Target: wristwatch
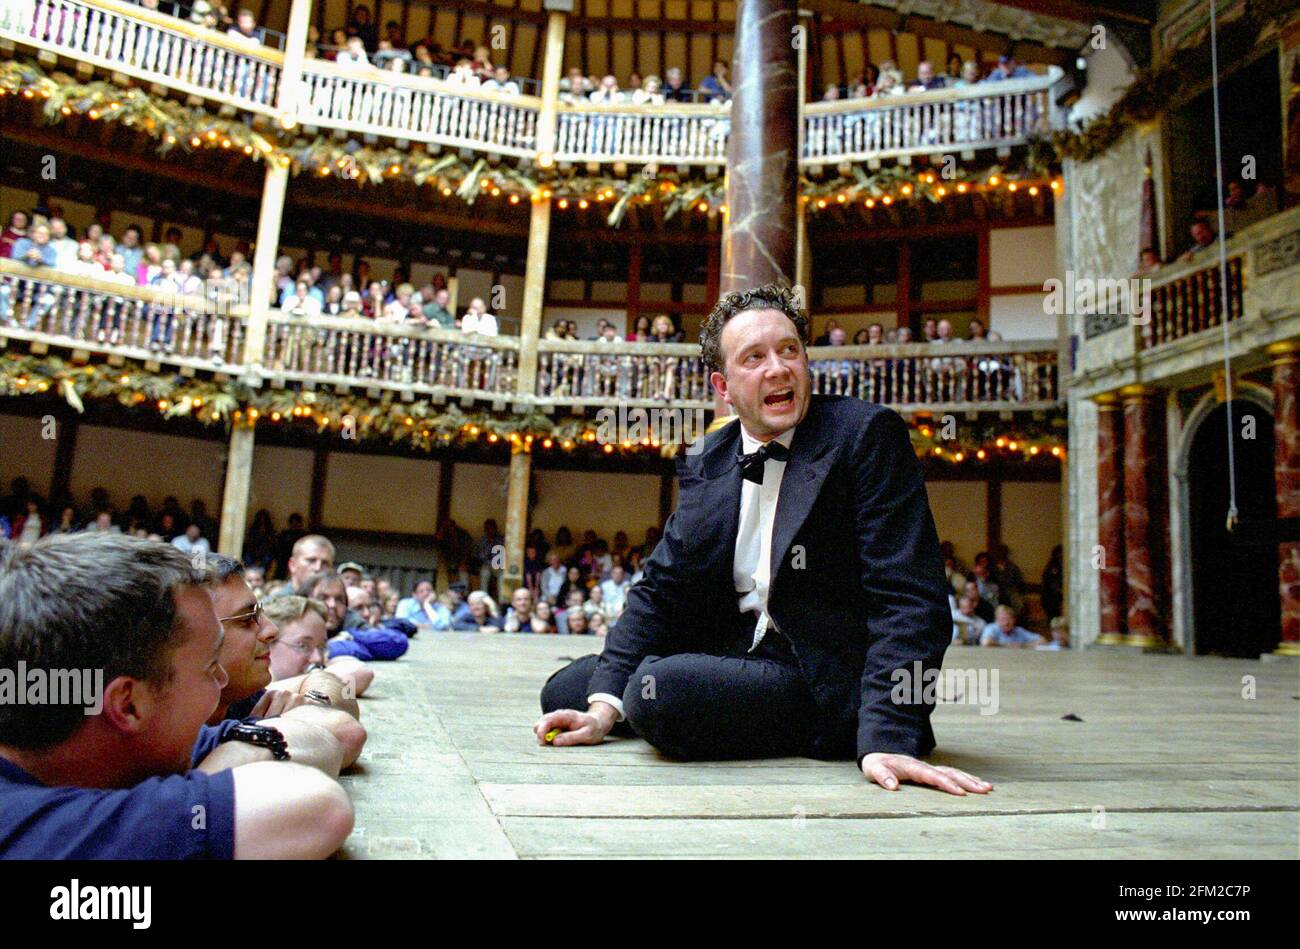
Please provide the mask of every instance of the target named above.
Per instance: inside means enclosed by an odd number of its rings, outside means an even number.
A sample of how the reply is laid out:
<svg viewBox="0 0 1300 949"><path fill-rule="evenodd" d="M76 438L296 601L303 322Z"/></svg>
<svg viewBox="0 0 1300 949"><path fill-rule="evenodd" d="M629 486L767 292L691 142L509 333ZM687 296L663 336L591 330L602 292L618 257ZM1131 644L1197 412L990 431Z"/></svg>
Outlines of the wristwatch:
<svg viewBox="0 0 1300 949"><path fill-rule="evenodd" d="M332 702L330 696L322 690L310 689L303 693L303 698L310 702L328 707L332 706Z"/></svg>
<svg viewBox="0 0 1300 949"><path fill-rule="evenodd" d="M284 761L290 759L287 743L282 733L274 727L254 724L239 723L224 734L219 743L238 741L270 749L275 760Z"/></svg>

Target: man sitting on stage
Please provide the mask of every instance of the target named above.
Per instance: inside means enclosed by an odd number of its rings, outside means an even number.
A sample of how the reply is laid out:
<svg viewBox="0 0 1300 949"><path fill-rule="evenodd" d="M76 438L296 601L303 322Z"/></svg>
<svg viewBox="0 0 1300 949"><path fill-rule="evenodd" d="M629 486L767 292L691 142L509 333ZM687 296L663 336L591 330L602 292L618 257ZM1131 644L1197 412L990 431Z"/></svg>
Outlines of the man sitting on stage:
<svg viewBox="0 0 1300 949"><path fill-rule="evenodd" d="M581 658L553 675L542 691L543 717L534 725L539 744L599 744L607 734L638 734L668 756L686 760L788 756L856 758L865 777L892 791L907 780L959 794L988 792L992 785L957 769L918 761L934 748L930 701L911 701L924 690L899 687L900 681L939 667L952 630L942 558L919 464L901 416L886 408L850 397L812 396L805 340L807 321L788 289L766 286L726 295L712 311L700 336L713 387L740 419L707 437L700 451L678 456L679 504L600 655Z"/></svg>

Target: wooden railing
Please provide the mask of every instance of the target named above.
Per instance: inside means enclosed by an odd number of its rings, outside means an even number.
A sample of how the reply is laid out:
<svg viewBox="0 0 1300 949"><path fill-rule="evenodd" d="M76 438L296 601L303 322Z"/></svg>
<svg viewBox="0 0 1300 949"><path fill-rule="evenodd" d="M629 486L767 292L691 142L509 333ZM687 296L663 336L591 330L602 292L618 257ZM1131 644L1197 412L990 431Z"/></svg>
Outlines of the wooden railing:
<svg viewBox="0 0 1300 949"><path fill-rule="evenodd" d="M264 47L240 44L225 35L162 14L116 0L6 0L0 7L0 35L8 40L182 92L222 101L246 110L269 113L276 102L283 53Z"/></svg>
<svg viewBox="0 0 1300 949"><path fill-rule="evenodd" d="M726 105L700 104L630 105L560 104L558 115L556 158L562 161L589 162L625 162L635 164L670 162L674 164L721 164L725 162L730 131L730 112Z"/></svg>
<svg viewBox="0 0 1300 949"><path fill-rule="evenodd" d="M467 335L458 331L336 317L299 317L279 310L270 318L261 368L274 377L363 386L373 386L469 397L505 397L514 395L518 369L519 337Z"/></svg>
<svg viewBox="0 0 1300 949"><path fill-rule="evenodd" d="M171 294L0 260L0 336L45 346L223 371L251 372L281 387L289 382L399 391L433 396L552 407L659 406L712 410L713 395L698 345L556 340L538 341L536 386L533 392L517 393L521 346L519 337L467 335L457 331L357 318L313 317L272 309L262 350L255 360L244 351L250 309L243 301ZM1039 410L1058 406L1057 355L1053 341L817 347L808 349L813 392L841 394L907 409L943 410Z"/></svg>
<svg viewBox="0 0 1300 949"><path fill-rule="evenodd" d="M277 101L284 56L279 50L242 44L226 35L117 0L5 0L0 6L0 39L246 110L291 118L299 124L516 157L538 156L537 128L542 102L537 97L488 92L444 80L393 73L368 66L307 59L292 102ZM804 114L804 166L1024 144L1028 135L1052 124L1050 88L1063 73L1053 65L1043 76L876 99L807 104ZM558 103L554 159L567 162L693 165L720 165L725 162L731 122L729 105L672 103L659 106Z"/></svg>
<svg viewBox="0 0 1300 949"><path fill-rule="evenodd" d="M1149 303L1149 321L1143 328L1140 338L1144 349L1164 344L1221 325L1225 322L1223 282L1217 258L1212 264L1193 270L1190 265L1175 269L1152 280ZM1243 314L1243 255L1237 254L1227 259L1227 322L1238 320Z"/></svg>
<svg viewBox="0 0 1300 949"><path fill-rule="evenodd" d="M134 357L218 366L241 363L248 307L227 298L213 299L203 295L188 296L54 271L49 267L31 268L10 260L0 260L0 328L6 335L90 351L116 353Z"/></svg>
<svg viewBox="0 0 1300 949"><path fill-rule="evenodd" d="M991 409L1048 409L1060 401L1055 343L1048 341L955 342L944 344L896 344L809 348L813 392L851 396L904 409L938 409L952 411Z"/></svg>
<svg viewBox="0 0 1300 949"><path fill-rule="evenodd" d="M1048 129L1052 115L1049 90L1063 75L1059 67L1053 67L1043 76L870 99L808 104L805 110L804 163L832 163L1024 144L1030 135Z"/></svg>
<svg viewBox="0 0 1300 949"><path fill-rule="evenodd" d="M536 127L541 101L533 97L483 91L442 80L384 72L367 65L339 64L321 60L309 60L304 64L303 85L295 116L303 124L343 129L355 133L378 135L449 146L473 148L513 156L532 156L536 149Z"/></svg>

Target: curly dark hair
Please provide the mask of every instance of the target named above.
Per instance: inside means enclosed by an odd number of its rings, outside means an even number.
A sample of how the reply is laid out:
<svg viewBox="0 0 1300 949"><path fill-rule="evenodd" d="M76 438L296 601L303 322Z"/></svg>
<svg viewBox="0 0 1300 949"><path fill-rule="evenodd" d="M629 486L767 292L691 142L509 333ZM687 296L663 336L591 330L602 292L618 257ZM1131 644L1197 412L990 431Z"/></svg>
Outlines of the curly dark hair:
<svg viewBox="0 0 1300 949"><path fill-rule="evenodd" d="M796 294L792 289L776 284L767 284L753 288L729 292L720 299L703 324L700 335L702 361L711 369L725 373L725 360L722 354L720 340L723 329L728 321L741 312L763 309L773 309L783 313L795 324L800 341L806 344L808 321L805 311L798 307Z"/></svg>

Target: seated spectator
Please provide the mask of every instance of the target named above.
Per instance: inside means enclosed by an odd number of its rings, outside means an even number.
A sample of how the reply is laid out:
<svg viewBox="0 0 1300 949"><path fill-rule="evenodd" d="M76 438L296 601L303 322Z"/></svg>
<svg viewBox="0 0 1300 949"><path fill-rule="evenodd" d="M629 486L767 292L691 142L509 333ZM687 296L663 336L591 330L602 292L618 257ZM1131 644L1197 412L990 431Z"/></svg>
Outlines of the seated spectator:
<svg viewBox="0 0 1300 949"><path fill-rule="evenodd" d="M324 536L317 534L306 534L298 537L292 544L292 553L288 558L285 567L289 576L287 583L270 592L268 596L305 595L308 591L305 585L319 574L333 570L335 551L333 544ZM301 519L301 515L290 515L290 529L282 533L287 535L291 533L296 518Z"/></svg>
<svg viewBox="0 0 1300 949"><path fill-rule="evenodd" d="M27 214L21 211L13 211L8 224L0 233L0 256L7 258L14 258L12 251L16 243L27 236L30 220Z"/></svg>
<svg viewBox="0 0 1300 949"><path fill-rule="evenodd" d="M565 612L565 627L561 632L567 635L587 635L591 633L586 613L581 605L577 605L568 608Z"/></svg>
<svg viewBox="0 0 1300 949"><path fill-rule="evenodd" d="M579 67L570 67L566 76L560 80L560 101L570 104L576 104L586 100L588 95L594 91L588 84Z"/></svg>
<svg viewBox="0 0 1300 949"><path fill-rule="evenodd" d="M252 46L262 46L262 30L257 26L255 14L251 10L241 9L238 13L234 25L227 30L227 36L233 40L242 44Z"/></svg>
<svg viewBox="0 0 1300 949"><path fill-rule="evenodd" d="M211 551L210 542L200 534L200 524L191 522L186 528L185 532L172 539L170 543L196 563L201 563L207 558Z"/></svg>
<svg viewBox="0 0 1300 949"><path fill-rule="evenodd" d="M1139 265L1136 271L1137 275L1145 275L1153 273L1161 267L1162 263L1157 252L1151 247L1141 249L1139 257Z"/></svg>
<svg viewBox="0 0 1300 949"><path fill-rule="evenodd" d="M923 60L918 65L917 76L913 83L907 89L911 92L925 91L944 88L947 83L944 77L940 75L936 75L932 64L927 60Z"/></svg>
<svg viewBox="0 0 1300 949"><path fill-rule="evenodd" d="M953 642L974 645L980 644L983 630L989 624L976 613L979 598L965 594L959 598L949 593L950 609L953 622Z"/></svg>
<svg viewBox="0 0 1300 949"><path fill-rule="evenodd" d="M452 617L446 606L441 603L435 594L433 581L425 579L417 582L411 597L400 600L397 605L395 613L396 617L413 623L418 626L427 626L435 630L442 631L451 629Z"/></svg>
<svg viewBox="0 0 1300 949"><path fill-rule="evenodd" d="M1010 558L1008 546L1000 542L990 547L990 572L1004 600L1019 614L1023 608L1023 596L1026 590L1026 584L1021 568Z"/></svg>
<svg viewBox="0 0 1300 949"><path fill-rule="evenodd" d="M481 85L481 78L474 70L471 61L467 59L460 59L446 78L449 83L471 87L477 87Z"/></svg>
<svg viewBox="0 0 1300 949"><path fill-rule="evenodd" d="M590 94L589 101L595 104L611 105L620 104L624 101L624 96L619 90L616 78L612 75L605 75L602 79L598 88Z"/></svg>
<svg viewBox="0 0 1300 949"><path fill-rule="evenodd" d="M1202 251L1216 244L1216 233L1213 227L1206 222L1198 220L1192 224L1189 230L1193 243L1191 247L1178 258L1179 262L1190 262Z"/></svg>
<svg viewBox="0 0 1300 949"><path fill-rule="evenodd" d="M57 252L51 241L51 232L48 224L38 223L29 229L29 236L18 237L13 243L10 255L12 259L31 267L55 267L57 263Z"/></svg>
<svg viewBox="0 0 1300 949"><path fill-rule="evenodd" d="M901 71L887 64L881 70L879 79L875 85L872 97L877 98L901 95L906 91L903 84L903 77Z"/></svg>
<svg viewBox="0 0 1300 949"><path fill-rule="evenodd" d="M609 621L603 612L596 612L588 615L588 623L591 634L599 636L605 636L608 631Z"/></svg>
<svg viewBox="0 0 1300 949"><path fill-rule="evenodd" d="M481 85L484 90L501 92L507 94L517 95L521 92L519 83L511 78L509 69L505 64L494 68L491 77Z"/></svg>
<svg viewBox="0 0 1300 949"><path fill-rule="evenodd" d="M294 285L294 291L284 299L281 305L283 310L288 313L296 316L317 317L321 315L322 305L310 291L309 282L300 278Z"/></svg>
<svg viewBox="0 0 1300 949"><path fill-rule="evenodd" d="M533 612L533 599L532 592L525 586L519 586L513 593L511 599L511 605L507 610L502 626L503 632L518 632L527 633L534 632L531 623Z"/></svg>
<svg viewBox="0 0 1300 949"><path fill-rule="evenodd" d="M429 300L422 305L422 316L428 325L444 329L454 329L454 317L449 308L450 304L450 291L444 287L435 290Z"/></svg>
<svg viewBox="0 0 1300 949"><path fill-rule="evenodd" d="M665 82L663 88L663 97L665 102L689 102L695 98L689 85L685 83L682 70L677 67L670 67L665 74Z"/></svg>
<svg viewBox="0 0 1300 949"><path fill-rule="evenodd" d="M56 216L49 220L50 244L55 250L55 267L62 271L71 271L79 258L79 243L69 235L68 226L63 218Z"/></svg>
<svg viewBox="0 0 1300 949"><path fill-rule="evenodd" d="M415 624L407 620L394 618L384 619L382 607L371 592L359 587L347 591L350 608L362 617L362 625L339 631L329 642L328 654L331 660L347 655L362 662L397 660L407 652L410 637L418 632Z"/></svg>
<svg viewBox="0 0 1300 949"><path fill-rule="evenodd" d="M593 615L598 613L609 619L611 613L611 609L609 604L605 602L601 585L595 585L589 590L587 599L583 605L584 610L590 619Z"/></svg>
<svg viewBox="0 0 1300 949"><path fill-rule="evenodd" d="M972 597L976 600L976 614L987 623L993 622L995 618L996 603L984 599L979 592L979 585L975 579L968 579L963 594Z"/></svg>
<svg viewBox="0 0 1300 949"><path fill-rule="evenodd" d="M458 631L501 632L501 621L498 617L495 604L485 591L476 590L468 595L468 616L453 621L453 629Z"/></svg>
<svg viewBox="0 0 1300 949"><path fill-rule="evenodd" d="M832 83L826 85L822 97L822 101L827 102L837 101L841 98L840 93L840 87L836 84Z"/></svg>
<svg viewBox="0 0 1300 949"><path fill-rule="evenodd" d="M476 297L471 300L468 310L462 319L461 330L466 333L476 333L487 336L498 336L498 327L496 317L487 311L483 299Z"/></svg>
<svg viewBox="0 0 1300 949"><path fill-rule="evenodd" d="M555 634L557 630L554 619L554 614L550 604L544 600L537 600L530 622L533 632L539 634Z"/></svg>
<svg viewBox="0 0 1300 949"><path fill-rule="evenodd" d="M653 74L646 77L642 84L631 93L631 103L638 105L664 105L665 98L661 90L662 82L658 76Z"/></svg>
<svg viewBox="0 0 1300 949"><path fill-rule="evenodd" d="M995 622L987 625L980 638L980 645L987 647L1032 648L1044 642L1043 637L1024 628L1016 625L1016 613L1010 606L1002 605L996 608Z"/></svg>
<svg viewBox="0 0 1300 949"><path fill-rule="evenodd" d="M327 634L332 637L343 630L363 626L364 621L360 614L351 608L348 603L348 589L340 576L331 570L314 576L307 581L307 596L324 604L327 611L326 618Z"/></svg>
<svg viewBox="0 0 1300 949"><path fill-rule="evenodd" d="M1051 641L1034 646L1036 650L1045 651L1061 651L1070 649L1068 620L1062 616L1056 616L1050 622Z"/></svg>
<svg viewBox="0 0 1300 949"><path fill-rule="evenodd" d="M631 586L631 582L627 579L624 567L620 565L612 565L608 579L602 581L599 587L602 593L602 598L608 606L609 614L614 617L621 615L625 605L626 595Z"/></svg>
<svg viewBox="0 0 1300 949"><path fill-rule="evenodd" d="M951 85L955 88L966 88L980 83L980 70L978 64L972 60L967 60L962 65L959 75L952 77Z"/></svg>
<svg viewBox="0 0 1300 949"><path fill-rule="evenodd" d="M988 82L994 82L1011 79L1031 78L1033 73L1025 67L1017 62L1014 57L1007 55L999 56L998 64L983 81Z"/></svg>
<svg viewBox="0 0 1300 949"><path fill-rule="evenodd" d="M9 553L0 567L0 667L103 670L92 715L81 705L8 705L0 716L0 857L15 859L212 859L323 858L338 850L352 829L353 815L348 796L334 780L344 756L338 742L319 726L282 717L260 723L297 752L289 761L274 761L271 749L241 741L233 722L204 732L203 724L215 709L228 678L220 663L223 631L201 573L175 548L117 534L59 534L28 550ZM51 583L62 595L46 596ZM203 758L190 769L197 750Z"/></svg>
<svg viewBox="0 0 1300 949"><path fill-rule="evenodd" d="M335 61L342 65L350 65L367 66L371 64L365 49L361 36L348 36L345 48L336 54Z"/></svg>
<svg viewBox="0 0 1300 949"><path fill-rule="evenodd" d="M732 93L732 87L727 77L728 69L726 63L720 60L714 63L712 73L701 81L698 86L698 91L712 103L724 103L730 100Z"/></svg>

